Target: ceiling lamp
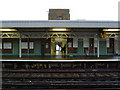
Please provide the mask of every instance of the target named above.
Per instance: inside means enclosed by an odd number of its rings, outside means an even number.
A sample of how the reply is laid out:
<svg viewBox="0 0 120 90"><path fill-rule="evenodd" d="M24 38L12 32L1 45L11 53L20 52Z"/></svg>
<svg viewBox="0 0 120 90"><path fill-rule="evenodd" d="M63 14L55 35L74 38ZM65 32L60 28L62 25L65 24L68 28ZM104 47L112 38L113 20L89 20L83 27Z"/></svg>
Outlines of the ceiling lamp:
<svg viewBox="0 0 120 90"><path fill-rule="evenodd" d="M63 28L53 28L52 31L67 31L67 29Z"/></svg>
<svg viewBox="0 0 120 90"><path fill-rule="evenodd" d="M16 31L16 29L0 29L0 31Z"/></svg>
<svg viewBox="0 0 120 90"><path fill-rule="evenodd" d="M112 32L116 31L120 31L120 29L103 29L103 31L114 31Z"/></svg>

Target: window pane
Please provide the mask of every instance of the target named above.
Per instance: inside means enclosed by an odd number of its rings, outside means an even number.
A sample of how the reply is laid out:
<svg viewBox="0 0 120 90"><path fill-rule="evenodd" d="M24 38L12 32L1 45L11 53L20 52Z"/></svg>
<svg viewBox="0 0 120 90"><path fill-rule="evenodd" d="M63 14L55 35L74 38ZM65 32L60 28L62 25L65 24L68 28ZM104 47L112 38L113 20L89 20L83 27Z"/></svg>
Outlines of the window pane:
<svg viewBox="0 0 120 90"><path fill-rule="evenodd" d="M28 42L22 42L22 44L21 48L24 49L28 49Z"/></svg>
<svg viewBox="0 0 120 90"><path fill-rule="evenodd" d="M68 46L69 48L72 47L72 42L68 42Z"/></svg>
<svg viewBox="0 0 120 90"><path fill-rule="evenodd" d="M4 46L3 44L4 49L12 49L12 43L10 42L4 42Z"/></svg>
<svg viewBox="0 0 120 90"><path fill-rule="evenodd" d="M47 42L45 47L48 48L49 46Z"/></svg>
<svg viewBox="0 0 120 90"><path fill-rule="evenodd" d="M73 38L73 47L78 47L78 38Z"/></svg>
<svg viewBox="0 0 120 90"><path fill-rule="evenodd" d="M0 42L0 49L2 49L2 42Z"/></svg>
<svg viewBox="0 0 120 90"><path fill-rule="evenodd" d="M29 43L29 48L32 49L34 49L34 43L32 42Z"/></svg>
<svg viewBox="0 0 120 90"><path fill-rule="evenodd" d="M83 43L84 47L89 47L89 38L84 38L84 39Z"/></svg>
<svg viewBox="0 0 120 90"><path fill-rule="evenodd" d="M94 47L95 47L99 46L98 45L97 46L98 42L97 38L94 38Z"/></svg>

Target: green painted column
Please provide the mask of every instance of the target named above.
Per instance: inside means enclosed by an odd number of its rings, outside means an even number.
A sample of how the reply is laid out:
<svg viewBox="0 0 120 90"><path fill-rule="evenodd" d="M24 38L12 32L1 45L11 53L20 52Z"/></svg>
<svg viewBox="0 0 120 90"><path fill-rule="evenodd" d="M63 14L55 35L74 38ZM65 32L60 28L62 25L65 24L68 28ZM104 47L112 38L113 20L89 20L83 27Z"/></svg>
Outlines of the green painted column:
<svg viewBox="0 0 120 90"><path fill-rule="evenodd" d="M99 54L102 55L107 55L107 48L106 43L106 39L104 40L100 39L99 44Z"/></svg>
<svg viewBox="0 0 120 90"><path fill-rule="evenodd" d="M19 55L19 41L13 41L13 55Z"/></svg>
<svg viewBox="0 0 120 90"><path fill-rule="evenodd" d="M41 44L40 40L36 40L34 43L34 54L37 55L41 55Z"/></svg>
<svg viewBox="0 0 120 90"><path fill-rule="evenodd" d="M83 39L79 40L78 41L78 54L80 55L84 55L83 43Z"/></svg>

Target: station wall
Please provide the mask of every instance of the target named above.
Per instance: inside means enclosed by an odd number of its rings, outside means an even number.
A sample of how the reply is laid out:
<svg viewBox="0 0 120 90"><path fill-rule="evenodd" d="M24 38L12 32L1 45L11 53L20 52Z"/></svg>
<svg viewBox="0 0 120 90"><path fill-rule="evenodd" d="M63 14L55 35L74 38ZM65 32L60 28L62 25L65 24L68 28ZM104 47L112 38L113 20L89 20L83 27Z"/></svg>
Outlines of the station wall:
<svg viewBox="0 0 120 90"><path fill-rule="evenodd" d="M75 55L84 56L82 55L91 56L96 56L97 54L97 40L94 38L86 38L88 39L80 38L67 38L67 54L65 55ZM21 48L22 56L45 56L49 55L50 57L51 53L51 38L46 39L46 38L35 39L31 38L32 39L25 39L27 38L20 40L22 41ZM5 39L6 38L2 39L2 43L0 43L2 47L1 48L2 53L1 54L2 56L7 58L7 56L9 56L18 57L19 55L19 51L20 53L19 49L20 45L19 47L19 39L17 38L11 39L13 38L7 38ZM114 45L116 45L116 41L117 42L114 38L111 38L107 39L100 39L99 42L99 54L102 55L114 55L118 52Z"/></svg>

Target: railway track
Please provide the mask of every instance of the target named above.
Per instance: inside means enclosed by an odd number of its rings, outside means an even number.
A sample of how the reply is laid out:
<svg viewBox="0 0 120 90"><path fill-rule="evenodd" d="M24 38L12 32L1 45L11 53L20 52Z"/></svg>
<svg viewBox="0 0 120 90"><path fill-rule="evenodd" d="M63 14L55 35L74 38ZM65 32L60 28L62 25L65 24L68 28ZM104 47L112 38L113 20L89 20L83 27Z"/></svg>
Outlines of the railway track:
<svg viewBox="0 0 120 90"><path fill-rule="evenodd" d="M57 72L51 70L47 72L47 69L46 72L42 72L44 71L39 72L39 70L35 72L29 70L29 72L24 70L23 71L21 70L16 71L12 70L11 72L9 71L3 71L3 87L6 88L12 87L21 88L29 87L29 86L33 88L34 87L41 88L48 88L52 87L56 88L60 88L60 86L66 88L70 88L77 87L75 88L91 87L95 88L102 87L106 88L110 87L112 88L116 88L120 87L120 72L114 71L111 72L110 70L105 72L105 69L103 72L95 71L77 71L73 71L75 72L60 70L59 72L55 71Z"/></svg>
<svg viewBox="0 0 120 90"><path fill-rule="evenodd" d="M110 66L110 68L104 66L101 68L94 68L92 67L94 64L87 65L93 68L91 68L88 69L88 67L84 68L81 69L80 67L76 66L76 63L70 64L71 65L63 64L63 65L61 64L62 67L58 67L55 63L50 65L52 66L48 68L40 68L39 66L39 69L35 67L36 68L29 68L31 69L25 68L17 68L13 69L6 67L8 68L3 68L2 74L3 84L2 82L3 89L15 89L20 90L18 89L23 89L27 90L27 89L31 90L40 89L53 89L51 90L58 89L80 89L84 90L88 89L89 90L91 89L96 90L105 89L109 90L120 89L120 69L118 68L113 67L113 70ZM43 62L43 66L49 66L44 63ZM67 67L70 66L72 67L75 66L74 68ZM33 64L30 63L31 67L32 67ZM78 66L82 65L77 63ZM103 62L102 64L104 65ZM111 62L110 64L112 65ZM114 64L117 65L119 64ZM12 64L14 64L13 62ZM84 64L86 66L84 62ZM64 69L63 67L64 65ZM71 66L72 65L74 66Z"/></svg>

